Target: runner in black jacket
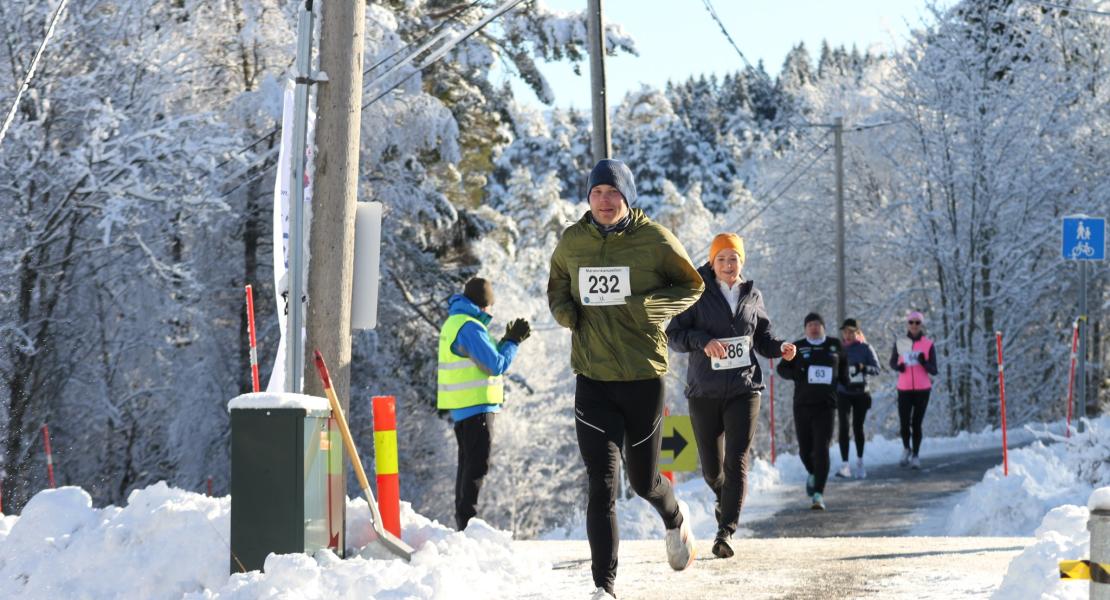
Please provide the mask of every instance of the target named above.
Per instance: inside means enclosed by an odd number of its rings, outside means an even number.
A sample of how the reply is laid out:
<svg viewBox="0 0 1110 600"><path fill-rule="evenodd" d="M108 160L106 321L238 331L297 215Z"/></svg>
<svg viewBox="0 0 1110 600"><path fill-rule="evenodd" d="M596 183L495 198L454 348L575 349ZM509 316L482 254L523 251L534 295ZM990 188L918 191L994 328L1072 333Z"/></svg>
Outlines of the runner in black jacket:
<svg viewBox="0 0 1110 600"><path fill-rule="evenodd" d="M794 418L800 457L808 473L806 492L811 499L813 510L825 510L823 494L829 471L829 445L832 435L838 383L846 381L847 366L840 339L826 337L823 319L818 313L810 313L804 318L806 337L795 342L798 352L796 360L780 362L777 366L779 375L794 382Z"/></svg>
<svg viewBox="0 0 1110 600"><path fill-rule="evenodd" d="M865 437L863 428L867 412L871 408L872 400L868 387L868 378L880 374L880 368L875 350L867 342L856 320L850 318L845 320L841 326L842 340L848 367L847 374L847 382L838 385L838 434L842 464L835 476L847 478L853 475L849 465L850 433L855 437L857 454L857 463L854 475L861 479L867 477L863 459L865 442ZM849 430L849 417L852 423Z"/></svg>
<svg viewBox="0 0 1110 600"><path fill-rule="evenodd" d="M753 350L766 357L793 359L795 347L774 335L760 293L752 281L744 281L740 274L745 258L743 240L734 233L717 235L710 247L709 262L697 270L705 280L705 292L694 305L673 319L667 327L668 344L672 350L689 353L686 394L704 479L715 494L718 531L712 550L717 557L726 558L735 555L729 541L737 526L745 495L750 448L757 426L763 377L759 363L750 355Z"/></svg>

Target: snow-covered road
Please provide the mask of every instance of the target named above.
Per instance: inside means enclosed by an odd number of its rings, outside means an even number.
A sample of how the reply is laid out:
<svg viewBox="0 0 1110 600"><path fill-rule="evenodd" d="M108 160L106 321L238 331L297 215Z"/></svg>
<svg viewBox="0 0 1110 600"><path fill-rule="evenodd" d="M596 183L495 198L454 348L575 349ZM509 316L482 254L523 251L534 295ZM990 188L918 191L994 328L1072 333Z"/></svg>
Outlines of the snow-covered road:
<svg viewBox="0 0 1110 600"><path fill-rule="evenodd" d="M710 540L698 541L699 557L688 570L676 573L667 566L662 540L622 541L616 588L619 597L641 600L703 600L709 598L804 598L808 599L879 598L903 598L917 600L960 598L988 598L998 588L1009 561L1034 540L1030 538L871 537L865 538L794 538L737 540L735 557L727 560L717 559L710 554ZM516 551L552 564L554 577L546 583L544 592L527 598L585 598L590 590L589 551L585 541L514 541Z"/></svg>

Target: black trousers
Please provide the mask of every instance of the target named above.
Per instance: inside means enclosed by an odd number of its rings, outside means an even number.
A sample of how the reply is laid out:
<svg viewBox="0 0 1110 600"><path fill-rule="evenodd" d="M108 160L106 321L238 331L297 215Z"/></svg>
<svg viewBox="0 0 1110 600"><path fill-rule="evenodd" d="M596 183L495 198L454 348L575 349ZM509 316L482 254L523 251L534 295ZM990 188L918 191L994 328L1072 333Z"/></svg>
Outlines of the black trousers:
<svg viewBox="0 0 1110 600"><path fill-rule="evenodd" d="M750 450L756 430L761 397L758 392L730 398L689 398L689 410L704 479L714 493L720 510L717 528L727 530L730 534L736 531L742 506L746 497Z"/></svg>
<svg viewBox="0 0 1110 600"><path fill-rule="evenodd" d="M454 430L458 446L458 457L455 493L455 515L457 528L460 532L465 529L470 519L477 514L478 497L484 478L489 471L495 413L481 413L455 423Z"/></svg>
<svg viewBox="0 0 1110 600"><path fill-rule="evenodd" d="M931 390L898 390L898 410L900 422L900 430L904 448L910 449L912 440L912 456L918 456L922 440L922 424L929 400Z"/></svg>
<svg viewBox="0 0 1110 600"><path fill-rule="evenodd" d="M850 436L854 436L856 443L857 457L862 458L864 454L865 437L863 428L867 413L873 401L869 393L860 394L842 394L838 399L838 434L841 457L843 462L848 462L849 458ZM849 430L849 417L851 417L851 430Z"/></svg>
<svg viewBox="0 0 1110 600"><path fill-rule="evenodd" d="M575 397L576 434L588 480L588 491L586 527L590 549L594 584L612 592L617 569L619 537L615 510L622 452L625 460L629 482L636 494L648 501L661 517L666 528L672 529L682 525L678 504L669 481L661 476L658 466L662 440L662 421L664 405L664 384L661 378L621 382L596 381L578 374Z"/></svg>
<svg viewBox="0 0 1110 600"><path fill-rule="evenodd" d="M804 405L794 402L794 419L800 457L808 473L815 477L814 490L823 494L829 471L829 447L832 437L834 422L834 407L830 405Z"/></svg>

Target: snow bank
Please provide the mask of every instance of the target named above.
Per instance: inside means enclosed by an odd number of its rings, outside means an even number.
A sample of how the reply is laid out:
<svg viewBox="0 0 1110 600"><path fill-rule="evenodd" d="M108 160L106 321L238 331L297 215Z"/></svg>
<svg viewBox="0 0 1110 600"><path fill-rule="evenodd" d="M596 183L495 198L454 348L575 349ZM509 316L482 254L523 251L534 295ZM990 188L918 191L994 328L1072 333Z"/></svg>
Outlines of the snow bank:
<svg viewBox="0 0 1110 600"><path fill-rule="evenodd" d="M212 498L158 484L131 493L126 507L93 508L88 493L73 486L40 492L32 498L20 516L6 516L0 524L0 598L149 599L239 599L273 597L305 599L347 597L450 598L464 590L468 597L514 597L543 589L552 573L549 565L511 551L511 536L475 518L465 532L456 532L414 513L406 502L402 506L402 537L417 549L411 564L390 557L370 541L369 510L363 499L348 500L348 560L326 551L315 555L270 555L262 572L228 575L229 557L230 497Z"/></svg>
<svg viewBox="0 0 1110 600"><path fill-rule="evenodd" d="M948 520L947 535L1027 536L1032 533L1045 514L1055 507L1067 504L1083 504L1095 487L1110 485L1110 463L1105 462L1110 453L1110 439L1106 439L1105 431L1110 427L1110 416L1089 422L1086 431L1067 438L1045 433L1039 434L1048 444L1038 441L1027 447L1011 451L1009 455L1009 476L1004 476L1001 464L987 472L982 481L969 488L954 507Z"/></svg>
<svg viewBox="0 0 1110 600"><path fill-rule="evenodd" d="M1068 504L1054 508L1047 513L1035 533L1037 541L1012 560L1001 585L993 597L1000 600L1014 598L1040 598L1044 600L1079 600L1088 598L1089 581L1062 581L1059 575L1059 561L1089 558L1090 542L1087 524L1090 510L1086 507ZM1110 487L1103 487L1093 493L1088 502L1092 504L1101 503L1110 497Z"/></svg>

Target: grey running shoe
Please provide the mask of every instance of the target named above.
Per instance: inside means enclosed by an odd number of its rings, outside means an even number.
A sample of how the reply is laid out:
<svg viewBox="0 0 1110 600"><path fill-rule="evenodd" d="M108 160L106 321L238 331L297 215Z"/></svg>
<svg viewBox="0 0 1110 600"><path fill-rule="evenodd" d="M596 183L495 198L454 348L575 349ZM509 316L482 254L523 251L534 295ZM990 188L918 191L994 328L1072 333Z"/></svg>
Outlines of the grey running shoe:
<svg viewBox="0 0 1110 600"><path fill-rule="evenodd" d="M667 552L668 562L672 569L679 571L684 570L694 561L696 554L694 544L695 540L690 530L688 513L684 505L680 504L680 513L683 518L680 527L673 529L667 529L665 535L665 543Z"/></svg>

